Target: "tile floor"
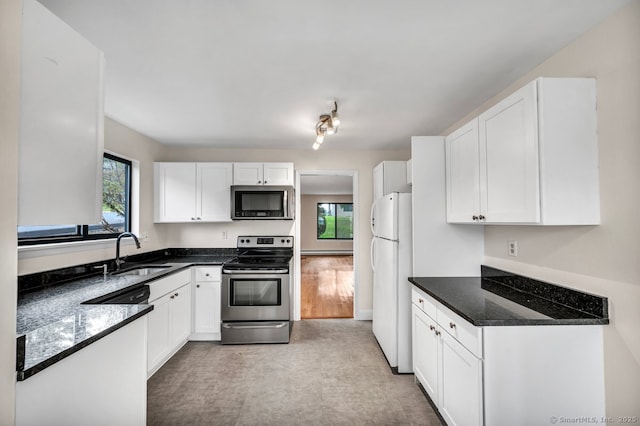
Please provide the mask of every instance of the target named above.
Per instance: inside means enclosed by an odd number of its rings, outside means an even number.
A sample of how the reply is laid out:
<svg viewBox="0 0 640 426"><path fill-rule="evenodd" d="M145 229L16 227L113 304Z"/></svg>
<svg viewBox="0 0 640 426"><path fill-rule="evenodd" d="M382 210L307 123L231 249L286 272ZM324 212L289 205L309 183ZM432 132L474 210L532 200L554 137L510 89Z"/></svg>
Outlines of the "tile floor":
<svg viewBox="0 0 640 426"><path fill-rule="evenodd" d="M148 381L148 402L147 417L148 425L255 425L358 425L363 424L386 425L441 425L440 421L414 381L413 375L393 375L371 331L371 322L346 319L303 320L294 324L290 343L269 345L237 345L225 346L211 342L189 342Z"/></svg>

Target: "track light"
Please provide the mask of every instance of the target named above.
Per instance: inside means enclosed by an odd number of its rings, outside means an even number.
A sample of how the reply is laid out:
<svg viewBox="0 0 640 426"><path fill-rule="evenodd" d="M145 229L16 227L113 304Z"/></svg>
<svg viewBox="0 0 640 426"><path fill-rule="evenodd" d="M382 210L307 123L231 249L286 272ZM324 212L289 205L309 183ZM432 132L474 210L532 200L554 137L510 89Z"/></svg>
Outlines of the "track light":
<svg viewBox="0 0 640 426"><path fill-rule="evenodd" d="M340 123L337 110L338 109L336 100L334 103L334 109L328 114L323 114L319 116L319 120L316 126L316 141L313 145L313 149L316 150L319 148L323 141L325 135L331 135L337 133L338 127Z"/></svg>

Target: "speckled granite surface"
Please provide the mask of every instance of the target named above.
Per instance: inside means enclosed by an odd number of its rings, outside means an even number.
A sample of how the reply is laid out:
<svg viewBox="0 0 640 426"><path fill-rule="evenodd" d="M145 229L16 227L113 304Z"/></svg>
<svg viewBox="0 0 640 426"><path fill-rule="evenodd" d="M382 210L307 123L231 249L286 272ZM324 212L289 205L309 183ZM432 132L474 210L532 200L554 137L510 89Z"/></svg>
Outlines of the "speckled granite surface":
<svg viewBox="0 0 640 426"><path fill-rule="evenodd" d="M596 325L609 323L607 298L589 294L552 284L539 281L489 267L483 266L481 277L410 277L410 282L471 323L476 326L556 325Z"/></svg>
<svg viewBox="0 0 640 426"><path fill-rule="evenodd" d="M17 366L18 380L23 380L142 316L153 310L153 305L124 305L86 304L130 290L194 265L219 265L235 257L235 249L167 249L129 257L122 270L144 263L162 264L170 266L162 271L148 276L104 275L95 267L106 263L112 271L114 264L112 260L18 277L17 336Z"/></svg>

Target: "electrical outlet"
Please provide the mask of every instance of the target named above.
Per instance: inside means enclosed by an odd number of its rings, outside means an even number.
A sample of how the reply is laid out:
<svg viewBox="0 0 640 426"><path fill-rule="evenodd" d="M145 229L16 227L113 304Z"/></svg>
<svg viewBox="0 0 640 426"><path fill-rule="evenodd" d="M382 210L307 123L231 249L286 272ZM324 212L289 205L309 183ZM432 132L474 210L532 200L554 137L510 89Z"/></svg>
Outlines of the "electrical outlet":
<svg viewBox="0 0 640 426"><path fill-rule="evenodd" d="M512 241L508 241L508 255L516 257L517 255L518 257L518 244L516 240L510 240Z"/></svg>
<svg viewBox="0 0 640 426"><path fill-rule="evenodd" d="M227 231L222 231L222 239L228 239L228 236Z"/></svg>

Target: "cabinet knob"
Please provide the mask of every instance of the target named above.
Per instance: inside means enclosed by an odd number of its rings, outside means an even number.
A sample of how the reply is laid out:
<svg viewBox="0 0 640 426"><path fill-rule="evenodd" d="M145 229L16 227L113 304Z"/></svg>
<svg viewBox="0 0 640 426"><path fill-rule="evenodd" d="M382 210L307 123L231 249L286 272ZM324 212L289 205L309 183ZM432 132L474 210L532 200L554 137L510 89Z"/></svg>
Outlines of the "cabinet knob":
<svg viewBox="0 0 640 426"><path fill-rule="evenodd" d="M263 183L259 180L258 183L259 184Z"/></svg>
<svg viewBox="0 0 640 426"><path fill-rule="evenodd" d="M205 273L205 276L208 277L211 275L209 273Z"/></svg>
<svg viewBox="0 0 640 426"><path fill-rule="evenodd" d="M421 303L421 304L425 301L421 298L418 299L419 303Z"/></svg>
<svg viewBox="0 0 640 426"><path fill-rule="evenodd" d="M440 331L436 330L435 333L436 336L440 336L441 332L440 334Z"/></svg>
<svg viewBox="0 0 640 426"><path fill-rule="evenodd" d="M265 179L264 184L267 184L267 181Z"/></svg>
<svg viewBox="0 0 640 426"><path fill-rule="evenodd" d="M450 328L454 329L456 328L456 324L452 322L451 321L449 325L450 327Z"/></svg>
<svg viewBox="0 0 640 426"><path fill-rule="evenodd" d="M179 296L179 293L175 293L174 296L177 297Z"/></svg>
<svg viewBox="0 0 640 426"><path fill-rule="evenodd" d="M197 219L195 217L191 217L191 220L194 221Z"/></svg>
<svg viewBox="0 0 640 426"><path fill-rule="evenodd" d="M435 327L432 325L429 326L429 327L431 331L435 330Z"/></svg>
<svg viewBox="0 0 640 426"><path fill-rule="evenodd" d="M174 299L174 297L176 296L172 295L171 294L170 299Z"/></svg>
<svg viewBox="0 0 640 426"><path fill-rule="evenodd" d="M200 288L200 285L198 284L195 286L198 288Z"/></svg>
<svg viewBox="0 0 640 426"><path fill-rule="evenodd" d="M196 220L202 220L201 217L197 217Z"/></svg>
<svg viewBox="0 0 640 426"><path fill-rule="evenodd" d="M485 216L481 215L479 215L478 218L480 220L484 220L486 219Z"/></svg>
<svg viewBox="0 0 640 426"><path fill-rule="evenodd" d="M472 216L472 220L477 221L478 220L478 216L474 215Z"/></svg>

